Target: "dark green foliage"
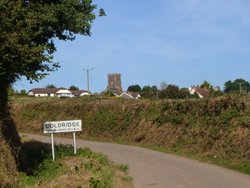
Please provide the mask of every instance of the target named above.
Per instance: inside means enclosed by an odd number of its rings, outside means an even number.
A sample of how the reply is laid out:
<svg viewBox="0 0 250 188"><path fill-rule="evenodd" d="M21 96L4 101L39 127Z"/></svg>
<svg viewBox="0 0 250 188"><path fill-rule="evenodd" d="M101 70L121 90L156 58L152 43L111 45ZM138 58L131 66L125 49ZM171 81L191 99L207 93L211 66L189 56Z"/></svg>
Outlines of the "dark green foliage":
<svg viewBox="0 0 250 188"><path fill-rule="evenodd" d="M24 95L23 96L27 94L26 92L27 91L23 89L23 90L20 91L20 95Z"/></svg>
<svg viewBox="0 0 250 188"><path fill-rule="evenodd" d="M95 17L94 11L97 7L92 2L92 0L50 0L43 1L33 0L1 0L0 3L0 64L0 137L10 144L13 155L16 159L17 166L19 165L18 158L18 154L20 146L20 139L13 121L8 121L8 125L5 119L11 119L8 104L8 90L11 85L23 76L30 80L30 81L35 80L37 81L45 77L49 72L57 70L59 66L58 62L53 62L53 55L56 50L54 39L57 39L66 41L75 39L76 34L90 36L91 34L91 25ZM98 13L101 15L105 15L103 9Z"/></svg>
<svg viewBox="0 0 250 188"><path fill-rule="evenodd" d="M127 91L131 92L140 93L142 89L141 88L139 85L132 85L128 87Z"/></svg>
<svg viewBox="0 0 250 188"><path fill-rule="evenodd" d="M168 85L164 85L161 91L159 91L159 98L166 99L181 99L188 98L190 95L188 91L189 90L184 88L180 89L179 88L179 87L175 85L170 84Z"/></svg>
<svg viewBox="0 0 250 188"><path fill-rule="evenodd" d="M157 98L158 96L158 90L156 86L144 86L141 91L140 93L143 98Z"/></svg>
<svg viewBox="0 0 250 188"><path fill-rule="evenodd" d="M211 90L213 89L213 85L212 85L208 82L205 80L200 86L201 88L205 88Z"/></svg>
<svg viewBox="0 0 250 188"><path fill-rule="evenodd" d="M53 1L40 1L32 0L28 1L20 0L15 1L5 0L0 3L0 23L1 27L0 30L1 34L0 39L1 43L0 54L0 78L4 78L8 83L12 83L22 76L26 76L30 80L38 80L42 78L50 71L56 70L59 67L57 63L52 63L53 53L57 50L53 41L54 37L63 40L75 40L75 34L90 35L91 24L95 18L94 10L96 9L96 5L93 5L91 0L85 0L81 1L75 0Z"/></svg>
<svg viewBox="0 0 250 188"><path fill-rule="evenodd" d="M235 93L242 94L250 91L250 83L247 81L243 79L237 79L232 82L231 80L230 80L226 82L225 81L224 87L225 85L224 92L229 93Z"/></svg>
<svg viewBox="0 0 250 188"><path fill-rule="evenodd" d="M49 144L46 144L35 141L30 141L22 144L22 150L25 155L25 158L23 158L21 169L21 170L30 175L32 174L33 175L37 174L39 170L39 168L43 168L40 164L47 158L51 155L51 151L50 146Z"/></svg>
<svg viewBox="0 0 250 188"><path fill-rule="evenodd" d="M46 88L55 88L57 87L53 84L50 84L46 85Z"/></svg>
<svg viewBox="0 0 250 188"><path fill-rule="evenodd" d="M74 91L78 91L80 89L76 86L72 85L69 87L69 90Z"/></svg>

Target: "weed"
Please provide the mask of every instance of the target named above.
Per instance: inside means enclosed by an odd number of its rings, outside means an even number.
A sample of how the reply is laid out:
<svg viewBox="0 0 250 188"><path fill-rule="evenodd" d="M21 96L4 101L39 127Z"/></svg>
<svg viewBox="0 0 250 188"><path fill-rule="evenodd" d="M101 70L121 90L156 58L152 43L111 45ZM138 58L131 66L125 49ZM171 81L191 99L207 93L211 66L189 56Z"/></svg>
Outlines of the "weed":
<svg viewBox="0 0 250 188"><path fill-rule="evenodd" d="M79 149L76 156L74 155L72 145L55 145L56 153L56 161L52 161L51 156L47 154L49 154L50 146L39 142L30 141L23 144L23 149L27 154L27 158L26 158L29 162L27 167L30 173L28 174L24 173L20 173L20 180L17 187L24 187L28 186L33 187L37 187L45 185L49 182L54 182L51 180L57 179L64 175L69 174L76 174L73 176L81 176L84 174L88 174L89 178L88 183L91 188L112 188L114 183L114 178L116 178L116 171L122 171L122 168L119 168L119 165L115 165L107 159L107 157L101 154L94 153L87 148ZM130 179L126 176L122 176L120 181L124 181L124 179ZM81 187L78 182L75 186L77 187ZM52 187L60 186L56 184ZM33 157L37 158L35 161Z"/></svg>
<svg viewBox="0 0 250 188"><path fill-rule="evenodd" d="M128 169L128 165L126 165L122 164L124 165L119 165L118 167L122 172L126 172L127 174L129 167Z"/></svg>

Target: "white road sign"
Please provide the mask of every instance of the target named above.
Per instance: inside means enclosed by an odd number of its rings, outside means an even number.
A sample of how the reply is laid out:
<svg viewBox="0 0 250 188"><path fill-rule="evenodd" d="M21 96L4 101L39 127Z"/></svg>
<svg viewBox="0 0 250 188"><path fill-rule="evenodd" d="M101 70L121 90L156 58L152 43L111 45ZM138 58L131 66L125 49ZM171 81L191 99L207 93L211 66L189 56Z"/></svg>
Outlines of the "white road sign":
<svg viewBox="0 0 250 188"><path fill-rule="evenodd" d="M75 132L82 131L82 124L81 120L70 120L66 121L57 121L45 122L43 126L43 129L44 133L50 133L50 134L54 133L71 132Z"/></svg>

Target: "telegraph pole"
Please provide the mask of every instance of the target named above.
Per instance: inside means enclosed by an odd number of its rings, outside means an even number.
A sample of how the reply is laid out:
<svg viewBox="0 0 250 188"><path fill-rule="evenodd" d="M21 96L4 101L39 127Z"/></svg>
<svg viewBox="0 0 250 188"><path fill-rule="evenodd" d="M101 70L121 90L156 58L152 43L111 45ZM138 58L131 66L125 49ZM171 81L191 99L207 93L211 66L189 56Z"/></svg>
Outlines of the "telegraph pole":
<svg viewBox="0 0 250 188"><path fill-rule="evenodd" d="M240 93L241 96L242 94L242 84L244 83L239 83Z"/></svg>
<svg viewBox="0 0 250 188"><path fill-rule="evenodd" d="M87 76L87 91L90 92L89 89L89 72L93 70L93 68L89 69L84 69L85 72L86 70Z"/></svg>

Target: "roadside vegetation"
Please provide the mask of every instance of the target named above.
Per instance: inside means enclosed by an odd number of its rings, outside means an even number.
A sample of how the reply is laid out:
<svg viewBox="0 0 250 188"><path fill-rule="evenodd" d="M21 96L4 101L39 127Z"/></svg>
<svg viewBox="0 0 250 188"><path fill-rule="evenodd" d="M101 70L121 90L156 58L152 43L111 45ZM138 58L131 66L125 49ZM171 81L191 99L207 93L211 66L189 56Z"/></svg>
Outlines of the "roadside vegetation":
<svg viewBox="0 0 250 188"><path fill-rule="evenodd" d="M28 158L27 163L23 169L25 173L21 173L20 178L18 183L18 187L70 187L79 188L83 187L96 188L128 187L132 187L131 184L131 178L127 176L127 168L124 168L124 165L116 165L112 162L107 159L105 155L94 153L87 148L78 150L76 156L74 155L72 146L66 145L58 145L55 147L56 153L56 160L52 162L51 155L50 145L45 144L34 141L27 141L29 142L24 142L23 147L26 154L27 152Z"/></svg>
<svg viewBox="0 0 250 188"><path fill-rule="evenodd" d="M12 114L20 132L27 132L39 134L43 134L41 126L45 121L77 119L82 119L83 123L83 132L77 134L77 136L83 139L97 140L130 144L145 146L155 149L182 155L234 169L250 174L250 100L245 97L235 97L225 96L225 97L206 99L161 100L126 100L111 98L81 98L65 99L39 98L16 98L12 99Z"/></svg>
<svg viewBox="0 0 250 188"><path fill-rule="evenodd" d="M77 154L74 155L72 146L68 145L56 145L55 149L56 151L56 160L52 162L51 153L51 149L50 145L34 141L24 141L22 145L23 151L25 155L22 160L22 165L19 170L19 173L13 173L9 172L10 162L8 156L1 156L0 171L0 187L28 187L36 187L40 188L45 187L57 187L88 188L123 188L132 187L132 178L127 175L128 167L125 165L118 165L108 160L106 156L99 154L93 152L87 148L82 149L78 149ZM1 164L7 164L5 168ZM1 154L2 152L2 146L1 148ZM6 160L5 162L1 160Z"/></svg>
<svg viewBox="0 0 250 188"><path fill-rule="evenodd" d="M14 182L18 179L17 178L18 173L16 169L16 166L14 158L12 156L11 150L8 144L7 144L0 137L0 187L12 187L13 183Z"/></svg>

